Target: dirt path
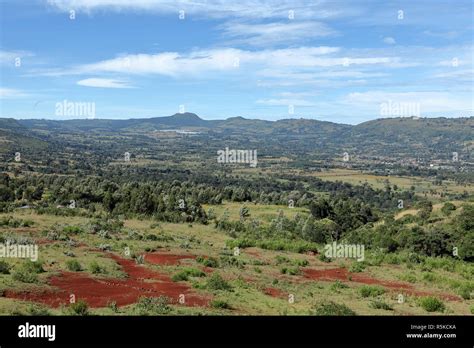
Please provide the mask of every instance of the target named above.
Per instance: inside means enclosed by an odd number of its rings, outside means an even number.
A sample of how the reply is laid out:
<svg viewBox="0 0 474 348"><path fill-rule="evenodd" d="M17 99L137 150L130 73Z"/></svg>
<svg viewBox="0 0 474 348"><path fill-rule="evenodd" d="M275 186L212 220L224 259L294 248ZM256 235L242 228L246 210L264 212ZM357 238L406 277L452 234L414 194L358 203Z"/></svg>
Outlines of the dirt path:
<svg viewBox="0 0 474 348"><path fill-rule="evenodd" d="M460 297L452 294L441 293L422 291L416 290L412 284L400 282L381 280L375 279L364 273L351 273L345 268L333 268L331 269L304 269L304 277L311 280L334 281L338 280L348 282L352 282L373 285L378 285L391 290L398 291L402 293L418 296L436 296L451 301L461 301Z"/></svg>

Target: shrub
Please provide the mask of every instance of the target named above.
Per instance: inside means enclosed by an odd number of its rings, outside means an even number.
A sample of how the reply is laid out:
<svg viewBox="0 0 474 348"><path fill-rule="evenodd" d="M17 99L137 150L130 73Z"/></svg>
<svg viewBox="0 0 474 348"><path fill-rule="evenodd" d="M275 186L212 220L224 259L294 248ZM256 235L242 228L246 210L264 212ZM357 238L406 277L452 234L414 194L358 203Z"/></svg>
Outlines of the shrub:
<svg viewBox="0 0 474 348"><path fill-rule="evenodd" d="M27 260L23 265L24 269L33 273L37 273L36 274L44 272L44 270L41 262L39 261L35 261Z"/></svg>
<svg viewBox="0 0 474 348"><path fill-rule="evenodd" d="M363 286L359 288L359 292L362 297L375 297L381 295L385 293L385 291L383 288L375 286L363 285L365 286Z"/></svg>
<svg viewBox="0 0 474 348"><path fill-rule="evenodd" d="M83 232L82 228L81 228L77 226L67 226L63 228L63 232L67 235L73 235L78 234Z"/></svg>
<svg viewBox="0 0 474 348"><path fill-rule="evenodd" d="M30 315L37 316L47 316L51 315L51 314L47 308L42 306L36 305L31 305L27 307L27 311Z"/></svg>
<svg viewBox="0 0 474 348"><path fill-rule="evenodd" d="M223 279L221 275L217 273L213 273L211 277L208 279L207 284L207 288L211 290L221 290L228 291L232 289L231 285Z"/></svg>
<svg viewBox="0 0 474 348"><path fill-rule="evenodd" d="M89 314L89 308L87 302L86 302L83 300L79 300L79 301L74 303L69 306L69 310L72 315L74 315L85 316Z"/></svg>
<svg viewBox="0 0 474 348"><path fill-rule="evenodd" d="M95 261L92 261L89 266L89 269L91 273L96 274L106 273L105 269L101 266Z"/></svg>
<svg viewBox="0 0 474 348"><path fill-rule="evenodd" d="M12 278L15 280L26 283L34 283L38 281L37 274L29 272L23 269L21 269L14 272L13 271Z"/></svg>
<svg viewBox="0 0 474 348"><path fill-rule="evenodd" d="M441 209L442 213L447 216L449 216L450 215L452 211L456 210L456 206L450 202L446 202Z"/></svg>
<svg viewBox="0 0 474 348"><path fill-rule="evenodd" d="M299 275L301 273L301 269L300 271L299 267L284 267L280 269L280 271L282 274L295 275Z"/></svg>
<svg viewBox="0 0 474 348"><path fill-rule="evenodd" d="M330 287L330 288L332 291L336 291L340 289L348 288L349 286L338 280L336 280Z"/></svg>
<svg viewBox="0 0 474 348"><path fill-rule="evenodd" d="M11 266L6 262L2 260L0 260L0 274L9 274L10 272Z"/></svg>
<svg viewBox="0 0 474 348"><path fill-rule="evenodd" d="M393 310L393 307L385 302L381 301L374 300L368 305L371 307L376 309Z"/></svg>
<svg viewBox="0 0 474 348"><path fill-rule="evenodd" d="M356 313L344 304L338 304L331 301L323 303L320 303L315 309L314 315L327 316L351 316L356 315Z"/></svg>
<svg viewBox="0 0 474 348"><path fill-rule="evenodd" d="M332 262L332 259L327 257L324 253L320 254L319 259L319 260L323 262L328 263Z"/></svg>
<svg viewBox="0 0 474 348"><path fill-rule="evenodd" d="M169 305L170 300L165 296L161 296L157 297L141 297L137 303L135 308L137 312L141 315L164 315L170 313L172 309Z"/></svg>
<svg viewBox="0 0 474 348"><path fill-rule="evenodd" d="M458 292L461 297L466 300L470 300L471 298L471 293L473 290L473 286L466 284L464 284L459 287Z"/></svg>
<svg viewBox="0 0 474 348"><path fill-rule="evenodd" d="M197 256L196 259L197 262L202 264L207 267L215 268L219 267L219 263L218 260L212 257L209 257Z"/></svg>
<svg viewBox="0 0 474 348"><path fill-rule="evenodd" d="M81 271L82 270L82 266L81 265L77 260L69 260L65 262L68 269L69 270L75 272Z"/></svg>
<svg viewBox="0 0 474 348"><path fill-rule="evenodd" d="M231 307L226 301L222 300L212 300L210 303L210 304L212 308L221 309L232 309Z"/></svg>
<svg viewBox="0 0 474 348"><path fill-rule="evenodd" d="M365 263L356 261L351 264L349 268L349 272L356 273L358 273L364 271L365 267L366 267Z"/></svg>
<svg viewBox="0 0 474 348"><path fill-rule="evenodd" d="M432 273L426 272L422 274L423 279L427 281L432 282L436 280L436 276Z"/></svg>
<svg viewBox="0 0 474 348"><path fill-rule="evenodd" d="M415 283L417 280L417 278L415 274L411 273L407 273L399 276L399 279L406 281L410 283Z"/></svg>
<svg viewBox="0 0 474 348"><path fill-rule="evenodd" d="M430 296L426 297L423 297L418 300L419 305L424 309L429 312L443 312L445 308L445 306L443 302L437 298L435 297Z"/></svg>
<svg viewBox="0 0 474 348"><path fill-rule="evenodd" d="M112 301L108 301L107 306L109 308L114 312L117 313L118 311L118 307L116 301L110 300Z"/></svg>
<svg viewBox="0 0 474 348"><path fill-rule="evenodd" d="M246 262L241 259L237 257L233 256L229 256L223 255L220 258L220 264L223 266L236 267L242 269L244 268L245 263Z"/></svg>
<svg viewBox="0 0 474 348"><path fill-rule="evenodd" d="M144 264L145 260L145 256L142 254L140 255L138 255L134 257L136 264Z"/></svg>
<svg viewBox="0 0 474 348"><path fill-rule="evenodd" d="M287 263L290 262L289 258L285 257L287 256L282 256L278 255L275 258L277 266L278 265L283 263Z"/></svg>
<svg viewBox="0 0 474 348"><path fill-rule="evenodd" d="M34 283L38 281L37 274L44 271L40 262L35 262L28 260L20 266L18 270L15 271L12 275L13 279L19 281L26 283Z"/></svg>
<svg viewBox="0 0 474 348"><path fill-rule="evenodd" d="M198 269L192 268L186 268L172 276L171 280L175 282L182 281L186 281L191 277L204 277L206 274L202 271Z"/></svg>
<svg viewBox="0 0 474 348"><path fill-rule="evenodd" d="M308 260L304 260L306 259L302 260L296 260L292 262L297 266L301 267L305 267L309 265L309 264Z"/></svg>

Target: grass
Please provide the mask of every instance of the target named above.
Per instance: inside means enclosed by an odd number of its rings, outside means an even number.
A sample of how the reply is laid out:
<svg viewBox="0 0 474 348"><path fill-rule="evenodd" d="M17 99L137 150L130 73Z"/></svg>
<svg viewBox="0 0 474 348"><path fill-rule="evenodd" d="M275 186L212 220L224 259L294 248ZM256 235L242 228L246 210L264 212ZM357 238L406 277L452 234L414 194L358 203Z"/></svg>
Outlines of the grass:
<svg viewBox="0 0 474 348"><path fill-rule="evenodd" d="M382 288L377 286L373 286L365 285L359 288L359 294L363 297L376 297L381 295L385 293L385 290Z"/></svg>
<svg viewBox="0 0 474 348"><path fill-rule="evenodd" d="M314 311L314 314L320 316L351 316L356 315L356 313L344 304L340 304L330 301L328 302L324 302L317 305Z"/></svg>
<svg viewBox="0 0 474 348"><path fill-rule="evenodd" d="M78 272L82 270L82 267L80 263L76 260L68 260L66 263L67 269L74 272Z"/></svg>
<svg viewBox="0 0 474 348"><path fill-rule="evenodd" d="M439 299L435 297L429 296L427 297L423 297L418 300L418 303L420 307L421 307L428 312L443 312L446 308L444 304L440 299Z"/></svg>
<svg viewBox="0 0 474 348"><path fill-rule="evenodd" d="M192 268L185 268L172 276L172 278L171 278L174 282L185 281L189 280L190 277L205 277L206 275L204 272L198 269Z"/></svg>
<svg viewBox="0 0 474 348"><path fill-rule="evenodd" d="M219 290L228 291L232 290L232 286L226 281L223 279L221 275L217 273L213 273L211 277L210 276L207 282L206 287L211 290Z"/></svg>
<svg viewBox="0 0 474 348"><path fill-rule="evenodd" d="M241 250L240 255L232 256L232 248L226 247L226 242L232 239L212 225L193 224L192 228L185 224L161 223L153 227L154 221L147 219L131 219L125 221L124 230L135 230L143 239L130 239L126 233L119 233L106 240L94 235L78 232L76 228L68 230L74 240L84 246L69 246L67 240L60 240L41 245L42 273L30 272L36 280L28 283L13 278L13 274L21 269L26 260L10 259L5 261L10 267L9 274L0 274L0 293L6 289L21 291L41 291L47 288L47 278L68 268L68 261L78 260L85 272L93 273L89 265L95 262L103 273L95 273L103 277L118 278L126 276L119 266L104 252L94 250L98 245L105 242L110 244L112 253L126 257L143 254L148 250L162 251L179 254L188 253L194 255L194 259L187 259L177 265L153 265L146 262L139 266L157 271L171 277L184 272L192 283L179 285L201 284L191 291L210 298L209 307L190 307L168 303L152 303L157 300L142 300L141 305L135 304L118 308L112 304L103 308L88 308L88 314L109 315L167 315L171 314L194 315L224 314L253 315L305 315L319 313L351 313L347 309L361 315L418 315L433 313L467 315L471 313L472 300L467 299L474 268L472 264L450 258L425 258L408 268L406 262L408 256L402 253L384 255L375 266L369 262L370 250L366 251L368 267L364 270L373 278L385 281L398 281L403 274L411 274L418 281L412 284L415 288L428 293L440 293L459 294L465 298L460 301L447 301L443 304L446 310L429 312L414 298L407 297L403 304L392 304L382 295L361 296L359 283L308 281L302 273L289 276L280 274L282 268L293 269L305 267L315 269L350 267L351 263L348 259L342 263L336 260L327 263L319 259L320 255L307 255L298 253L294 250L274 250L255 247ZM59 223L64 227L64 217L35 214L26 210L7 214L17 219L32 220L35 224L16 233L16 228L10 228L9 233L28 237L34 240L43 239L42 230L50 231L55 224ZM28 315L31 302L0 297L0 314L21 313ZM252 218L272 213L266 206L248 204ZM67 225L82 228L87 225L88 219L81 217L68 217ZM213 272L205 277L196 277L189 275L186 269L194 269L200 272L203 267L211 267ZM263 291L270 286L276 288L284 295L272 297ZM53 315L62 314L60 309L46 308ZM295 303L288 303L288 294L294 294ZM72 259L64 253L70 252L76 256ZM130 256L125 255L126 246L130 251ZM278 210L274 210L273 217L278 216ZM336 305L346 305L344 309ZM315 301L323 301L321 305ZM225 209L226 204L219 208Z"/></svg>

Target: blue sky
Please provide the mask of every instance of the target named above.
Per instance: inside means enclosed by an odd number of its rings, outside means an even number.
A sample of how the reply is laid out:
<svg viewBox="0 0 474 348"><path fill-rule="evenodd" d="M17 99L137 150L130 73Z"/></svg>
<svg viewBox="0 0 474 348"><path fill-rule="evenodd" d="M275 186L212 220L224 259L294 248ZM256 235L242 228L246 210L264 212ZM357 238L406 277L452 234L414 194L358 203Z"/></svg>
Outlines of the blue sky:
<svg viewBox="0 0 474 348"><path fill-rule="evenodd" d="M196 113L205 119L219 119L236 116L271 120L302 117L353 124L376 118L401 116L446 117L473 116L473 4L471 0L344 1L260 0L221 1L187 0L0 0L1 15L0 78L0 117L65 119L78 118L56 114L56 104L65 101L94 103L96 118L127 118L165 116L183 110Z"/></svg>

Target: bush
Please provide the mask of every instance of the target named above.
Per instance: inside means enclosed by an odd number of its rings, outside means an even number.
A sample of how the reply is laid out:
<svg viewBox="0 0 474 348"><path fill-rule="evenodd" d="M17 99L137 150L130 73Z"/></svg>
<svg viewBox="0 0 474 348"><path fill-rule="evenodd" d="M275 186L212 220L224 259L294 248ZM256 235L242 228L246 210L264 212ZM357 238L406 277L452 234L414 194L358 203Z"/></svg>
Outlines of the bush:
<svg viewBox="0 0 474 348"><path fill-rule="evenodd" d="M118 307L116 301L110 300L112 301L108 301L107 306L109 308L114 312L117 313L118 311Z"/></svg>
<svg viewBox="0 0 474 348"><path fill-rule="evenodd" d="M324 303L320 303L315 309L314 315L326 316L351 316L356 315L356 313L344 304L338 304L331 301Z"/></svg>
<svg viewBox="0 0 474 348"><path fill-rule="evenodd" d="M331 290L334 291L338 291L340 289L348 288L349 286L342 282L338 280L336 280L330 287Z"/></svg>
<svg viewBox="0 0 474 348"><path fill-rule="evenodd" d="M369 306L373 308L378 309L391 310L389 311L393 310L393 307L385 302L381 301L380 301L374 300L376 301L372 301Z"/></svg>
<svg viewBox="0 0 474 348"><path fill-rule="evenodd" d="M356 273L358 273L364 271L365 267L366 267L365 263L356 261L352 263L349 268L349 272Z"/></svg>
<svg viewBox="0 0 474 348"><path fill-rule="evenodd" d="M170 301L166 296L160 296L158 297L141 297L135 307L136 311L141 315L164 315L170 313L172 309L169 305Z"/></svg>
<svg viewBox="0 0 474 348"><path fill-rule="evenodd" d="M38 274L44 272L44 270L41 262L39 261L35 261L27 260L26 263L23 264L24 269L30 272Z"/></svg>
<svg viewBox="0 0 474 348"><path fill-rule="evenodd" d="M232 309L230 305L225 301L221 300L212 300L210 303L210 304L212 308L221 309Z"/></svg>
<svg viewBox="0 0 474 348"><path fill-rule="evenodd" d="M212 257L209 257L197 256L196 259L197 262L202 264L207 267L215 268L219 267L219 263L218 260Z"/></svg>
<svg viewBox="0 0 474 348"><path fill-rule="evenodd" d="M301 273L301 269L300 271L299 267L284 267L280 269L280 271L282 274L295 275L299 275Z"/></svg>
<svg viewBox="0 0 474 348"><path fill-rule="evenodd" d="M456 206L450 202L446 202L441 209L442 213L447 216L449 216L450 215L452 211L456 210Z"/></svg>
<svg viewBox="0 0 474 348"><path fill-rule="evenodd" d="M9 274L10 272L11 266L6 262L2 260L0 260L0 274Z"/></svg>
<svg viewBox="0 0 474 348"><path fill-rule="evenodd" d="M428 312L442 312L445 310L445 306L443 302L437 298L435 297L429 296L427 297L423 297L418 300L419 305Z"/></svg>
<svg viewBox="0 0 474 348"><path fill-rule="evenodd" d="M466 300L470 300L471 298L471 293L473 290L473 286L466 284L459 286L458 292L461 297Z"/></svg>
<svg viewBox="0 0 474 348"><path fill-rule="evenodd" d="M37 274L26 271L23 269L21 269L14 272L13 271L12 278L15 280L26 283L34 283L38 281Z"/></svg>
<svg viewBox="0 0 474 348"><path fill-rule="evenodd" d="M207 284L207 288L211 290L221 290L228 291L232 289L231 285L222 278L220 274L216 273L213 273L211 277L208 279Z"/></svg>
<svg viewBox="0 0 474 348"><path fill-rule="evenodd" d="M304 260L306 259L302 260L294 260L293 263L297 266L301 267L305 267L309 265L309 264L308 260Z"/></svg>
<svg viewBox="0 0 474 348"><path fill-rule="evenodd" d="M374 297L379 296L385 293L385 291L383 288L375 286L363 285L365 286L363 286L359 288L359 292L362 297Z"/></svg>
<svg viewBox="0 0 474 348"><path fill-rule="evenodd" d="M35 262L28 260L20 266L18 270L15 271L12 275L13 279L19 281L26 283L34 283L38 281L37 274L44 271L40 262Z"/></svg>
<svg viewBox="0 0 474 348"><path fill-rule="evenodd" d="M80 263L76 260L69 260L65 262L68 269L69 270L74 272L78 272L82 270L82 267Z"/></svg>
<svg viewBox="0 0 474 348"><path fill-rule="evenodd" d="M287 256L282 256L278 255L275 258L277 266L278 265L284 263L288 263L290 262L289 258L285 257Z"/></svg>
<svg viewBox="0 0 474 348"><path fill-rule="evenodd" d="M67 226L63 228L63 232L67 235L74 235L79 234L83 232L82 228L81 228L77 226Z"/></svg>
<svg viewBox="0 0 474 348"><path fill-rule="evenodd" d="M222 255L220 258L220 262L221 266L226 267L224 266L232 267L236 267L242 269L244 268L245 263L246 262L241 259L237 257L233 256Z"/></svg>
<svg viewBox="0 0 474 348"><path fill-rule="evenodd" d="M89 314L89 308L87 302L86 302L83 300L79 300L79 301L74 303L69 306L69 309L70 313L74 315L85 316Z"/></svg>
<svg viewBox="0 0 474 348"><path fill-rule="evenodd" d="M36 305L31 305L27 307L27 311L30 315L37 316L47 316L51 315L51 314L47 308L42 306Z"/></svg>
<svg viewBox="0 0 474 348"><path fill-rule="evenodd" d="M332 262L332 259L327 257L324 253L321 253L319 256L319 260L323 262L328 263Z"/></svg>
<svg viewBox="0 0 474 348"><path fill-rule="evenodd" d="M92 261L89 266L89 269L92 274L97 274L106 273L104 268L97 263L96 261Z"/></svg>
<svg viewBox="0 0 474 348"><path fill-rule="evenodd" d="M182 281L186 281L191 277L204 277L206 274L202 271L198 269L192 268L186 268L172 276L171 280L175 282Z"/></svg>

